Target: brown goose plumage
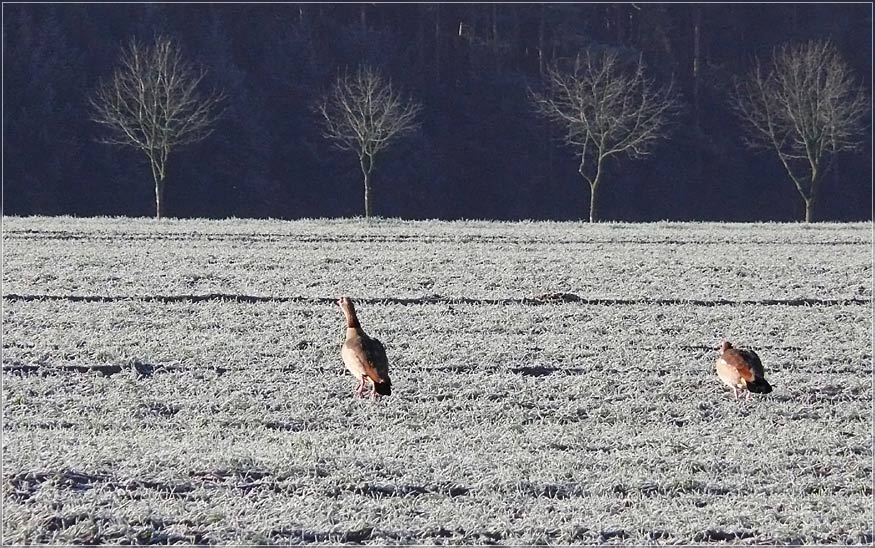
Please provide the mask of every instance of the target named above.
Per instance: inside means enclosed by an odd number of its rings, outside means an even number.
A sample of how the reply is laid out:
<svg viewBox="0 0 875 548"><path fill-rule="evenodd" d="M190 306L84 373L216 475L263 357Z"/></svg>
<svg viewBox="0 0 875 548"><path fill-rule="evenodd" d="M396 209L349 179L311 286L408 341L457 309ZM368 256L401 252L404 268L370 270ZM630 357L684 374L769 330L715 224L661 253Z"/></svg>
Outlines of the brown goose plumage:
<svg viewBox="0 0 875 548"><path fill-rule="evenodd" d="M391 383L388 370L388 361L385 349L380 341L365 334L361 327L352 301L347 297L341 297L337 302L346 319L346 337L341 349L341 356L346 367L360 382L353 397L363 396L365 387L366 379L370 380L373 386L371 394L372 398L376 399L378 395L391 395Z"/></svg>
<svg viewBox="0 0 875 548"><path fill-rule="evenodd" d="M731 388L734 396L738 400L738 390L746 390L746 399L750 399L750 392L765 394L771 393L772 387L764 377L764 368L758 355L752 350L735 349L729 341L723 341L719 349L720 355L715 365L716 371L720 379Z"/></svg>

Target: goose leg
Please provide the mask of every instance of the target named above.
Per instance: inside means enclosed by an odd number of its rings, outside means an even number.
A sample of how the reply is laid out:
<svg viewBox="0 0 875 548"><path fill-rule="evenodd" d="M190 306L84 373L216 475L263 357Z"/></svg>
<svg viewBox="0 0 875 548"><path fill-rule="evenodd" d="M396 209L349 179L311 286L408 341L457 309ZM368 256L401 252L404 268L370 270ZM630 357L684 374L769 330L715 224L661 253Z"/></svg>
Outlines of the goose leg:
<svg viewBox="0 0 875 548"><path fill-rule="evenodd" d="M363 376L360 380L360 383L355 392L354 397L361 397L363 396L363 392L365 381Z"/></svg>
<svg viewBox="0 0 875 548"><path fill-rule="evenodd" d="M732 390L733 394L736 401L738 400L738 392L737 390L733 385Z"/></svg>
<svg viewBox="0 0 875 548"><path fill-rule="evenodd" d="M751 394L749 390L747 390L745 396L745 400L747 401L751 400Z"/></svg>

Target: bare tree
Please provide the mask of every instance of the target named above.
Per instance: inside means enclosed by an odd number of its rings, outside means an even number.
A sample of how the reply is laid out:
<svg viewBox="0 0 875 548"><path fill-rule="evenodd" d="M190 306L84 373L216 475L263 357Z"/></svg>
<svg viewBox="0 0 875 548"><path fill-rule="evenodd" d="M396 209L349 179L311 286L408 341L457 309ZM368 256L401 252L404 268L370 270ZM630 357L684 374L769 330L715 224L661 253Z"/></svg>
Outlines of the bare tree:
<svg viewBox="0 0 875 548"><path fill-rule="evenodd" d="M368 67L361 67L353 74L344 74L337 78L324 101L315 107L322 120L325 138L332 140L339 149L356 152L364 180L364 205L366 219L372 215L371 178L376 155L396 139L415 130L418 126L417 117L421 107L413 101L404 99L401 94L394 90L390 81L382 76L379 71Z"/></svg>
<svg viewBox="0 0 875 548"><path fill-rule="evenodd" d="M579 173L590 186L591 193L589 219L593 222L599 220L598 200L606 159L623 154L631 158L647 156L655 144L667 134L666 123L677 107L672 85L660 88L644 76L644 63L640 56L632 62L623 62L615 52L597 52L587 49L576 57L570 70L561 70L556 63L546 69L546 89L544 93L531 92L531 96L538 112L561 127L565 143L576 148L580 158Z"/></svg>
<svg viewBox="0 0 875 548"><path fill-rule="evenodd" d="M860 144L860 137L869 107L864 89L853 82L849 69L835 48L828 42L810 42L799 45L786 45L774 50L769 64L764 67L758 58L746 79L737 83L733 99L735 110L748 127L747 144L754 148L774 150L805 203L805 222L811 222L823 177L829 170L838 152L856 149Z"/></svg>
<svg viewBox="0 0 875 548"><path fill-rule="evenodd" d="M148 158L155 184L156 218L161 220L164 209L163 198L169 155L176 147L201 141L213 132L212 125L219 115L218 106L224 95L216 91L203 95L197 90L206 72L185 60L180 50L168 38L158 37L150 48L133 39L127 50L123 51L119 64L108 81L101 82L91 100L94 111L94 121L108 128L109 136L100 140L107 144L131 146L144 152Z"/></svg>

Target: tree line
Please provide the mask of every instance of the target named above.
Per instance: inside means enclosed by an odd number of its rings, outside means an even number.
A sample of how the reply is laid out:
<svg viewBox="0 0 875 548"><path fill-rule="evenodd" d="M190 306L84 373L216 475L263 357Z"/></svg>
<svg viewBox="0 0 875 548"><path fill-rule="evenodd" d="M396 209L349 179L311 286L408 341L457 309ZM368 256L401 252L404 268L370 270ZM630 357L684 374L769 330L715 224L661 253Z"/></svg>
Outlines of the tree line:
<svg viewBox="0 0 875 548"><path fill-rule="evenodd" d="M137 147L151 166L156 213L162 213L169 164L168 209L172 216L298 217L373 214L411 218L580 218L587 205L590 218L739 220L813 218L816 202L822 218L872 218L860 198L871 198L871 158L852 151L870 146L868 90L859 85L871 71L870 10L846 6L764 5L731 6L639 4L535 5L359 5L205 6L129 6L5 5L4 206L5 213L144 214L144 171L135 154L100 146L100 141ZM745 143L769 151L758 155L743 148ZM805 209L788 195L795 185Z"/></svg>

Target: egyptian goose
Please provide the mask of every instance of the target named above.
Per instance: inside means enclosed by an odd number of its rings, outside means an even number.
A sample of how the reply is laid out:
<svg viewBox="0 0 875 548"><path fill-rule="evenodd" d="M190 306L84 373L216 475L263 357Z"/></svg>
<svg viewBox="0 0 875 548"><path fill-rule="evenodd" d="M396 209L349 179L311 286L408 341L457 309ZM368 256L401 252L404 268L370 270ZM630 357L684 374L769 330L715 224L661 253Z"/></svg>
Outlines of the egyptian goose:
<svg viewBox="0 0 875 548"><path fill-rule="evenodd" d="M388 361L385 349L380 341L365 334L360 325L353 303L349 298L344 296L340 298L337 302L345 317L346 323L346 337L341 349L341 356L346 367L360 382L353 397L361 397L364 393L366 378L370 380L373 386L371 393L372 399L376 399L380 395L391 396L391 383L388 372Z"/></svg>
<svg viewBox="0 0 875 548"><path fill-rule="evenodd" d="M772 386L764 379L764 368L758 355L752 350L735 349L729 341L723 341L719 348L719 357L716 363L716 371L720 379L731 388L736 400L738 399L738 390L746 390L746 399L750 399L750 392L769 394L772 390Z"/></svg>

